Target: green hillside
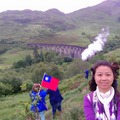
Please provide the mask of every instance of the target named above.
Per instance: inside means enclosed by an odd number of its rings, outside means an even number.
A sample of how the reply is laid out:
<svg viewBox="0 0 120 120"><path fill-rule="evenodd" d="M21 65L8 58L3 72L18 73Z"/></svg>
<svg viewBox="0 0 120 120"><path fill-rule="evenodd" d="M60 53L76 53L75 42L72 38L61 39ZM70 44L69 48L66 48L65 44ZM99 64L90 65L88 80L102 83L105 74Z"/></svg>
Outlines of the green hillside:
<svg viewBox="0 0 120 120"><path fill-rule="evenodd" d="M28 47L26 44L29 43L44 43L65 44L69 45L86 46L90 44L99 33L103 27L109 27L110 33L108 40L110 41L114 41L118 40L120 41L120 10L120 6L119 8L120 1L116 1L108 0L102 3L92 7L88 7L88 8L78 10L68 14L65 14L60 11L56 9L51 9L44 12L38 11L26 10L20 11L16 10L10 11L5 11L0 13L0 66L4 66L2 65L15 62L16 57L13 62L6 59L14 56L8 55L9 51L14 51L15 48L23 49L23 51L27 51ZM21 57L20 55L18 58ZM19 52L22 50L18 51Z"/></svg>
<svg viewBox="0 0 120 120"><path fill-rule="evenodd" d="M85 120L83 112L83 99L84 95L88 93L89 92L88 85L89 80L84 79L84 75L83 74L79 74L71 78L67 79L64 80L60 82L59 86L61 93L64 98L63 102L62 103L63 112L61 116L60 116L58 112L57 115L56 120ZM2 120L5 120L9 118L9 120L28 120L24 118L27 117L28 117L33 113L29 112L30 102L29 96L29 92L25 92L25 93L14 95L8 96L4 98L0 98L0 107L1 111L0 112L0 116ZM52 115L51 108L49 101L48 96L47 96L46 100L48 108L48 111L45 112L46 120L50 120L52 119ZM120 81L118 80L119 83L117 84L120 84ZM7 112L7 117L6 114L6 110ZM119 89L120 91L120 86Z"/></svg>
<svg viewBox="0 0 120 120"><path fill-rule="evenodd" d="M85 94L89 92L88 85L91 75L88 81L84 79L84 71L86 68L90 69L94 62L98 60L103 59L113 62L114 61L120 62L120 4L120 0L106 0L101 4L83 9L78 10L68 14L65 14L60 11L56 9L51 9L45 12L28 10L19 11L17 10L9 11L5 11L0 13L0 91L0 119L5 120L31 120L26 118L33 114L28 110L30 105L29 98L29 92L34 82L38 82L40 83L45 72L60 79L59 87L62 94L64 98L63 105L63 112L62 116L58 115L56 120L85 120L83 112L83 98ZM79 59L71 59L64 56L60 56L56 53L52 51L41 51L40 49L36 52L37 54L33 54L33 50L29 49L27 45L29 43L38 43L57 44L61 44L81 46L85 47L92 43L94 39L100 32L103 27L109 27L110 33L108 40L103 50L87 61L83 61ZM49 110L45 112L47 120L51 120L52 115L51 112L51 108L47 97L46 99ZM120 78L118 78L119 84L120 84Z"/></svg>
<svg viewBox="0 0 120 120"><path fill-rule="evenodd" d="M74 77L60 82L59 86L61 93L62 94L64 98L62 106L63 108L63 113L61 117L58 113L56 120L76 120L80 119L81 120L85 120L83 114L83 96L88 92L88 88L86 86L88 83L89 82L82 77L84 76L79 74ZM3 98L0 99L0 110L1 108L0 116L2 120L5 120L9 118L9 120L17 120L15 119L21 120L25 119L25 116L32 114L28 112L27 113L26 115L25 110L26 106L29 110L30 105L29 92L26 92L26 93L15 95L10 96ZM45 112L46 119L48 120L52 119L51 107L49 102L48 97L46 98L48 109L49 107L48 111ZM6 110L7 112L7 117L6 114Z"/></svg>

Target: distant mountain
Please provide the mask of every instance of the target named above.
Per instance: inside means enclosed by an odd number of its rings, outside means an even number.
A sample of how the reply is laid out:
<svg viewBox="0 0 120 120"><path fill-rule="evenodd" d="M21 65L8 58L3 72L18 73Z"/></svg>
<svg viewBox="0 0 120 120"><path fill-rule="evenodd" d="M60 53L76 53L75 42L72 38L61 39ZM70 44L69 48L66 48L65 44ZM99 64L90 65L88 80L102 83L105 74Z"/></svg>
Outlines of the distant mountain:
<svg viewBox="0 0 120 120"><path fill-rule="evenodd" d="M79 10L71 13L69 15L74 21L78 22L78 23L82 21L82 22L86 22L87 24L87 22L92 24L93 23L100 24L98 23L105 25L110 25L110 23L113 24L113 23L118 24L120 23L120 2L119 0L113 1L115 0L109 0L105 1L95 6L82 9Z"/></svg>
<svg viewBox="0 0 120 120"><path fill-rule="evenodd" d="M73 23L72 22L72 21L69 22L70 19L63 13L56 9L51 9L49 10L44 12L38 11L26 10L20 11L16 10L12 11L7 11L3 12L0 14L1 18L0 19L5 22L2 23L7 23L14 22L15 24L22 25L30 25L28 24L34 25L38 24L42 26L47 27L51 29L60 31L61 30L66 30L73 29L74 27ZM57 26L58 25L60 26ZM63 27L65 28L62 28Z"/></svg>
<svg viewBox="0 0 120 120"><path fill-rule="evenodd" d="M92 7L90 7L78 10L68 14L64 14L64 13L56 9L51 9L44 12L40 11L25 10L21 11L16 10L10 11L5 11L0 13L0 41L10 41L8 40L13 41L34 42L48 42L48 40L51 40L51 42L54 42L62 40L63 42L69 39L69 43L74 40L79 40L79 38L83 38L83 33L87 34L90 36L88 38L93 36L93 37L100 31L102 27L106 27L107 26L110 28L111 36L110 38L113 39L116 35L119 39L120 35L120 1L118 0L108 0Z"/></svg>

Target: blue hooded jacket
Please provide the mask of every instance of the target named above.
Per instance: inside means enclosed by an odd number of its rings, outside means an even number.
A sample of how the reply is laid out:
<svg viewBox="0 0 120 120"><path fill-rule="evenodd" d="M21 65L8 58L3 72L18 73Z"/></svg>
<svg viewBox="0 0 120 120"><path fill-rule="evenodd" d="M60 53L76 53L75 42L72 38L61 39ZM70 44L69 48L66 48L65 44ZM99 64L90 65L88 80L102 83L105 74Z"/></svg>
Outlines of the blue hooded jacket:
<svg viewBox="0 0 120 120"><path fill-rule="evenodd" d="M46 91L42 90L39 92L32 91L31 90L30 95L32 102L30 109L31 111L36 112L40 112L46 110L47 110L47 109L45 100L46 94L47 96Z"/></svg>

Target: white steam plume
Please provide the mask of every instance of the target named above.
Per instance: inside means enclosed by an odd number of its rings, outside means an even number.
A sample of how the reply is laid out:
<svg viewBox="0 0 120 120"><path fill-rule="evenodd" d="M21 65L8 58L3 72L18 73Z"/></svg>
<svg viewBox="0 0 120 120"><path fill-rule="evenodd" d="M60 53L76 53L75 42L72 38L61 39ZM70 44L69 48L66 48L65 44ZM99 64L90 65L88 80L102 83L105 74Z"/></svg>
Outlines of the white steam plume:
<svg viewBox="0 0 120 120"><path fill-rule="evenodd" d="M82 60L84 61L89 59L97 53L101 51L102 51L104 46L107 41L107 38L109 34L109 29L107 26L106 28L102 28L101 32L99 33L97 37L96 36L94 42L87 46L89 47L87 48L82 52L81 57L82 55Z"/></svg>

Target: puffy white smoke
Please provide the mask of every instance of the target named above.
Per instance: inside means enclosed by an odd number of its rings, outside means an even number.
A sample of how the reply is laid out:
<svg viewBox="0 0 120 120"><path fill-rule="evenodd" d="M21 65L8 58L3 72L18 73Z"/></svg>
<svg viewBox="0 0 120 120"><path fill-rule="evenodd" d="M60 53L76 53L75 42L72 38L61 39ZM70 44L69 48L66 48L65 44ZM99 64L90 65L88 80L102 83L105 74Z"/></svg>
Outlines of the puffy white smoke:
<svg viewBox="0 0 120 120"><path fill-rule="evenodd" d="M109 29L107 26L106 28L102 28L101 32L99 33L97 37L96 36L94 41L92 41L94 42L89 45L88 46L82 53L81 56L82 60L84 60L84 61L89 59L99 52L102 51L104 46L107 41L107 38L109 34Z"/></svg>

